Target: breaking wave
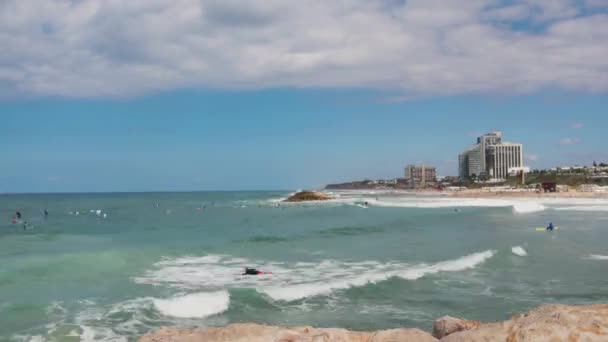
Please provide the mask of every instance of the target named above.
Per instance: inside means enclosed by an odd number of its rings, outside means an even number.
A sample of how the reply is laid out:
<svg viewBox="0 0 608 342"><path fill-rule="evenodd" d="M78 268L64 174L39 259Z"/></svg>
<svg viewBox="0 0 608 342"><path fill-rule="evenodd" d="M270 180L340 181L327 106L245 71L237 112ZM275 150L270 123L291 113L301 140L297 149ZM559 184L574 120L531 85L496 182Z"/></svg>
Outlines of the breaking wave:
<svg viewBox="0 0 608 342"><path fill-rule="evenodd" d="M521 256L526 256L528 255L524 248L520 246L513 246L511 250L514 255Z"/></svg>
<svg viewBox="0 0 608 342"><path fill-rule="evenodd" d="M229 306L230 298L228 291L211 292L195 293L168 299L153 299L155 308L164 315L181 318L203 318L221 313L227 310Z"/></svg>
<svg viewBox="0 0 608 342"><path fill-rule="evenodd" d="M417 208L424 208L428 209L441 208L473 207L484 208L512 208L514 214L527 214L544 211L548 209L567 211L608 211L608 200L595 198L507 198L503 197L491 198L466 198L432 195L416 195L400 193L384 192L375 193L371 192L345 192L331 200L315 202L295 203L289 205L306 205L329 206L344 205L372 207ZM279 200L270 200L274 203Z"/></svg>
<svg viewBox="0 0 608 342"><path fill-rule="evenodd" d="M408 280L415 280L430 274L442 272L456 272L474 268L493 256L496 251L488 250L458 258L432 264L419 264L413 265L396 262L381 263L376 261L348 262L333 260L325 260L319 263L291 263L255 261L227 256L213 255L202 257L187 257L161 261L155 265L155 269L146 272L143 276L134 278L135 282L143 284L162 285L188 290L223 291L232 288L252 288L274 300L293 301L310 297L329 294L333 291L363 286L396 277ZM258 265L260 270L273 273L254 277L241 275L243 265ZM221 304L214 307L222 308ZM163 307L162 312L168 307Z"/></svg>
<svg viewBox="0 0 608 342"><path fill-rule="evenodd" d="M580 205L582 206L577 206L561 207L555 208L555 210L562 211L608 211L608 205Z"/></svg>

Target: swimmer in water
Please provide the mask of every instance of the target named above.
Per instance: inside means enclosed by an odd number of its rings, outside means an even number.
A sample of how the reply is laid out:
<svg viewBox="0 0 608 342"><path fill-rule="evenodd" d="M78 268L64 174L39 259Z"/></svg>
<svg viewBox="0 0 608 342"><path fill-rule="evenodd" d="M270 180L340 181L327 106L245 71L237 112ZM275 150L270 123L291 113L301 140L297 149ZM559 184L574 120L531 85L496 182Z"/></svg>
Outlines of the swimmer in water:
<svg viewBox="0 0 608 342"><path fill-rule="evenodd" d="M272 274L269 272L263 272L256 269L255 268L251 268L245 267L245 269L243 273L240 275L257 275Z"/></svg>

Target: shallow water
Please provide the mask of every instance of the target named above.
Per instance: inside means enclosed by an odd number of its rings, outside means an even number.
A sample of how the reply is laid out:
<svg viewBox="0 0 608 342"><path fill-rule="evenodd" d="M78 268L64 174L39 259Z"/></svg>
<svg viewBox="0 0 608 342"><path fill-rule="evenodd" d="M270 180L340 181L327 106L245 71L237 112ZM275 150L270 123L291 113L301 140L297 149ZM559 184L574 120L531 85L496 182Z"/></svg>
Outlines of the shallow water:
<svg viewBox="0 0 608 342"><path fill-rule="evenodd" d="M506 319L510 314L549 302L572 303L606 302L608 298L608 200L495 200L405 196L388 193L342 193L338 200L316 204L277 204L284 192L204 192L180 193L20 195L0 195L0 212L4 218L0 229L0 340L31 341L129 341L160 326L194 327L250 321L274 324L336 326L357 329L412 327L429 329L434 318L446 314L484 320ZM255 266L273 275L241 277L243 266ZM10 219L16 209L20 209L31 226L11 225ZM534 230L552 220L561 230L550 233ZM45 220L40 212L46 207L51 215Z"/></svg>

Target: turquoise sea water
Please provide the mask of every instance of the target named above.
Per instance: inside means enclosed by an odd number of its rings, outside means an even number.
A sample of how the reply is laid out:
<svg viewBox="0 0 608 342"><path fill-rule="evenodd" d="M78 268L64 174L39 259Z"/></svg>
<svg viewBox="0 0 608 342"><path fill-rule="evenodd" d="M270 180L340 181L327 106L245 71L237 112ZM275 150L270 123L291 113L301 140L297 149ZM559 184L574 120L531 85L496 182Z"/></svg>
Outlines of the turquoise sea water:
<svg viewBox="0 0 608 342"><path fill-rule="evenodd" d="M1 195L0 202L0 340L29 341L130 341L161 326L192 327L247 322L293 325L337 326L363 330L414 326L429 330L433 319L446 314L481 320L497 320L548 302L587 303L608 302L608 200L471 200L375 193L343 193L338 201L315 204L278 204L287 192L199 192L187 193ZM247 277L239 275L245 266L254 266L273 275ZM9 221L18 208L30 225L26 229ZM552 220L561 230L551 233L535 231ZM528 255L515 255L511 248L520 246ZM47 207L50 216L45 220L41 211Z"/></svg>

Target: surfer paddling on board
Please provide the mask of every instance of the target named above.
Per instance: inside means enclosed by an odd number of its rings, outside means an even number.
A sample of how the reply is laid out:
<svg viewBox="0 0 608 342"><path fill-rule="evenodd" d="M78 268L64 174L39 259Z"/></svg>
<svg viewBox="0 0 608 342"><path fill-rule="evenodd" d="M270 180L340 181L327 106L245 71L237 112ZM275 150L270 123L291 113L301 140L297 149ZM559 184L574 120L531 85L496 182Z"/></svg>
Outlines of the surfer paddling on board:
<svg viewBox="0 0 608 342"><path fill-rule="evenodd" d="M244 275L256 275L273 274L270 272L263 272L256 269L255 268L251 268L245 267L244 273L241 274Z"/></svg>

